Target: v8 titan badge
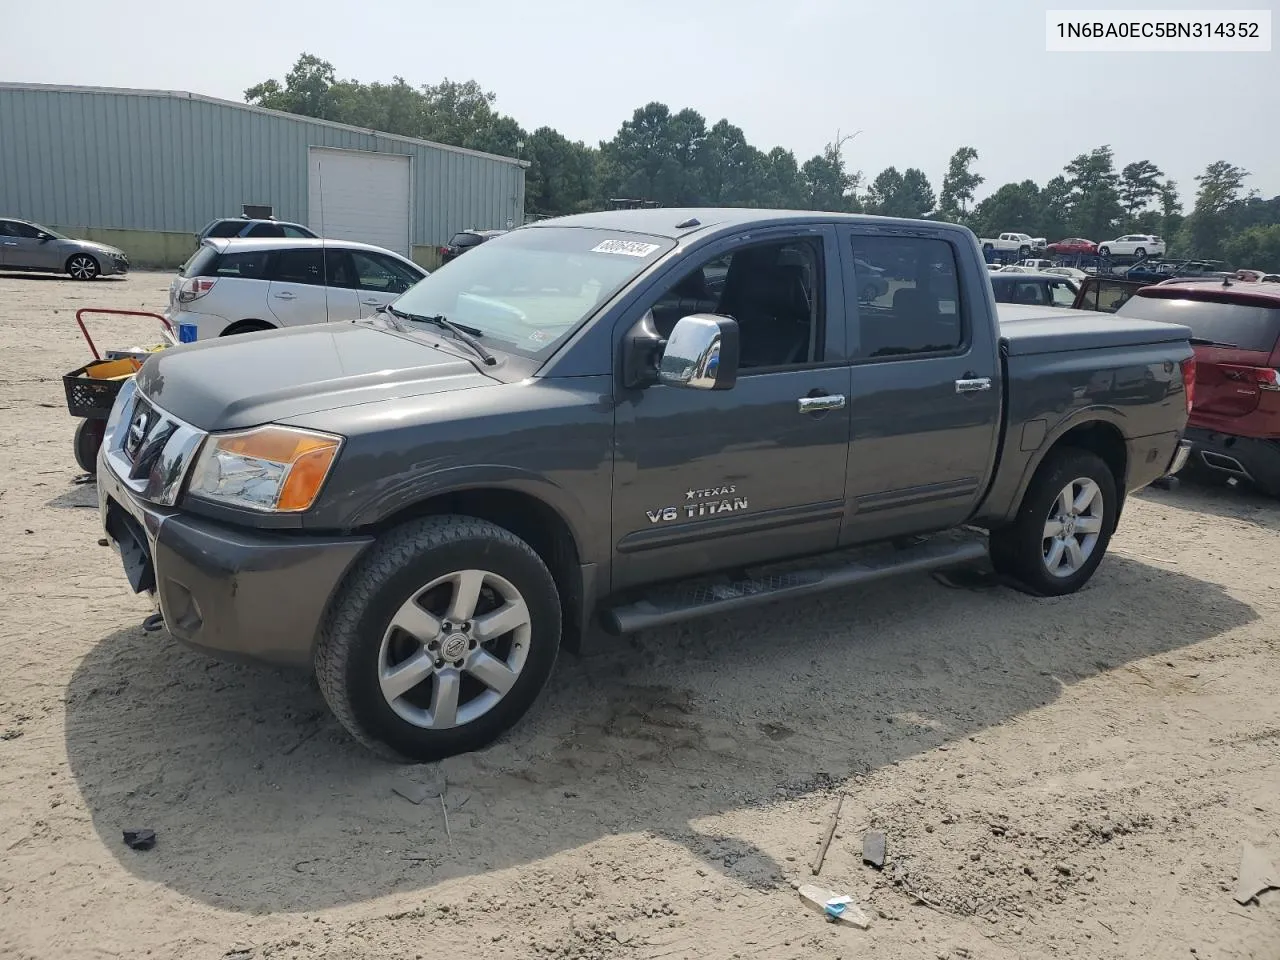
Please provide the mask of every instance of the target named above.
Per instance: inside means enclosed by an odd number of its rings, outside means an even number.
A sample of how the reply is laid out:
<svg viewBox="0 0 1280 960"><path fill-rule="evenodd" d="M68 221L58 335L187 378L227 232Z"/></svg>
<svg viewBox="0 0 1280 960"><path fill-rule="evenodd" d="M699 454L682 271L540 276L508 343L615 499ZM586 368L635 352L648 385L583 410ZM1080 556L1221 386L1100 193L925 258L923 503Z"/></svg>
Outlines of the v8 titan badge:
<svg viewBox="0 0 1280 960"><path fill-rule="evenodd" d="M694 519L707 516L749 509L747 497L736 496L736 485L728 484L702 489L690 489L685 492L686 503L668 506L646 511L646 515L652 524Z"/></svg>

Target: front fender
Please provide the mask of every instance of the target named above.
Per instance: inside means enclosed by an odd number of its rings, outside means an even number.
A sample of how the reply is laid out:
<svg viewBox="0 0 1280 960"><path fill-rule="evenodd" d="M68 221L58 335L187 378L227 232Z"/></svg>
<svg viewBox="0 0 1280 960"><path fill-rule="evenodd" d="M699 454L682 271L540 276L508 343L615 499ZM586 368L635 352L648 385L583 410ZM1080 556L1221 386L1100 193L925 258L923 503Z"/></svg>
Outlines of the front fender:
<svg viewBox="0 0 1280 960"><path fill-rule="evenodd" d="M516 467L493 464L480 464L449 467L416 477L389 489L383 490L352 514L350 523L353 529L374 525L427 500L447 494L480 489L504 490L527 495L542 502L556 512L565 523L577 546L581 562L596 562L585 509L570 492L544 475Z"/></svg>

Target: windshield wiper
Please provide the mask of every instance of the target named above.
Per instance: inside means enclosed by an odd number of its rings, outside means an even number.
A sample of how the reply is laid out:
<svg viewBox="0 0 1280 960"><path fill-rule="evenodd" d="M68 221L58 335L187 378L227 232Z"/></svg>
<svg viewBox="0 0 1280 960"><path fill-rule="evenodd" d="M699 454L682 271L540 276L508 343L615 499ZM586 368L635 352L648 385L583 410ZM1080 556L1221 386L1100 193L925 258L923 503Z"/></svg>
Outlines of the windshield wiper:
<svg viewBox="0 0 1280 960"><path fill-rule="evenodd" d="M388 305L387 310L393 315L404 319L436 325L452 333L456 339L470 347L482 360L487 365L497 364L496 358L475 338L484 334L479 329L455 324L443 315L422 315L409 313Z"/></svg>
<svg viewBox="0 0 1280 960"><path fill-rule="evenodd" d="M1194 346L1207 346L1228 349L1238 349L1238 344L1217 341L1203 338L1191 337L1188 341Z"/></svg>

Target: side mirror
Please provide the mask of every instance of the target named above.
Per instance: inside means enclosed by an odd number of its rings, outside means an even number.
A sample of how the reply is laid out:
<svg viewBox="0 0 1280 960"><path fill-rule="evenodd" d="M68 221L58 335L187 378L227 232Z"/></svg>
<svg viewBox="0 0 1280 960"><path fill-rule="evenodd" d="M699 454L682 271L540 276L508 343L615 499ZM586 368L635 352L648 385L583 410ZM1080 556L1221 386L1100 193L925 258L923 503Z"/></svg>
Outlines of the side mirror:
<svg viewBox="0 0 1280 960"><path fill-rule="evenodd" d="M36 235L39 242L43 243L47 242L52 239L52 235L44 232L40 232Z"/></svg>
<svg viewBox="0 0 1280 960"><path fill-rule="evenodd" d="M668 385L703 390L727 390L735 386L739 363L739 329L735 320L711 314L695 314L684 317L677 322L664 348L658 367L658 382Z"/></svg>

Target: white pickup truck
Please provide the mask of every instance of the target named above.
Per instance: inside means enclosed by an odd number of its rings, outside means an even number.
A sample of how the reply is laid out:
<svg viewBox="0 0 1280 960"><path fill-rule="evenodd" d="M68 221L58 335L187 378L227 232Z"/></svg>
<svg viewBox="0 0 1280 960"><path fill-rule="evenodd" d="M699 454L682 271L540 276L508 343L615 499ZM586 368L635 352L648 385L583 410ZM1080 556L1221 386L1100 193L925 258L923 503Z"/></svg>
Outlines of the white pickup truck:
<svg viewBox="0 0 1280 960"><path fill-rule="evenodd" d="M985 255L991 252L1017 252L1019 259L1027 259L1036 247L1036 240L1024 233L1006 232L993 239L982 238L979 242Z"/></svg>

